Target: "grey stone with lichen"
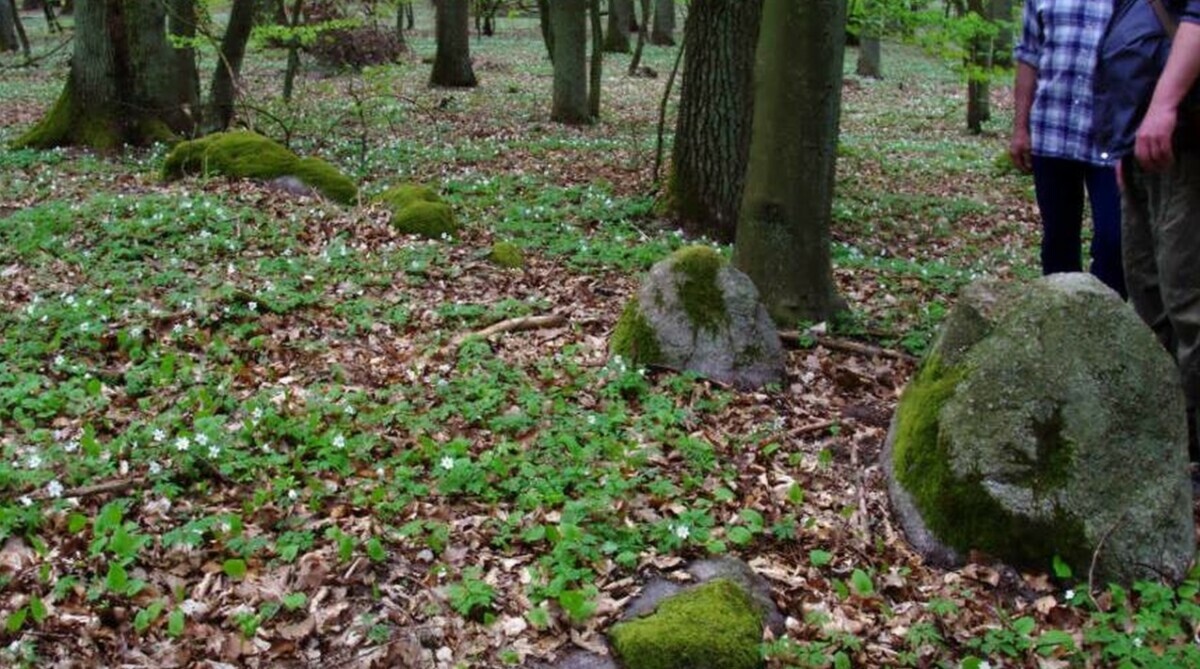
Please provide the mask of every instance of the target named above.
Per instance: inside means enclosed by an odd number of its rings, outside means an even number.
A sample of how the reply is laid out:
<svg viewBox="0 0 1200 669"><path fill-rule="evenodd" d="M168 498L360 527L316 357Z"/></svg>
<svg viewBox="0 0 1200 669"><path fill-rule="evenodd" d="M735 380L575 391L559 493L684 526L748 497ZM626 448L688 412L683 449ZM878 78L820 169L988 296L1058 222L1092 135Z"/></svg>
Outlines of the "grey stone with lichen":
<svg viewBox="0 0 1200 669"><path fill-rule="evenodd" d="M1186 573L1195 552L1182 394L1172 360L1132 310L1099 281L1087 274L1055 274L1022 286L983 281L966 288L900 405L888 437L884 458L893 506L912 545L933 563L956 564L967 550L980 549L1008 562L1047 566L1060 551L1079 575L1088 574L1094 555L1099 578L1126 582L1139 578L1179 579ZM940 382L948 389L938 406L918 406L923 391ZM965 507L997 510L988 518L954 516ZM937 419L934 432L916 431L912 423ZM921 460L915 453L936 453L938 458ZM934 435L932 442L920 441L915 434Z"/></svg>
<svg viewBox="0 0 1200 669"><path fill-rule="evenodd" d="M632 312L623 316L614 333L614 353L632 358L635 364L652 364L682 371L687 370L720 382L751 389L782 381L786 373L783 350L776 328L749 277L726 262L712 248L694 246L681 249L653 266L643 281L631 306ZM622 341L644 341L647 335L654 341L653 352L623 350ZM622 337L622 331L630 327L649 330ZM703 268L699 274L687 268L696 266Z"/></svg>

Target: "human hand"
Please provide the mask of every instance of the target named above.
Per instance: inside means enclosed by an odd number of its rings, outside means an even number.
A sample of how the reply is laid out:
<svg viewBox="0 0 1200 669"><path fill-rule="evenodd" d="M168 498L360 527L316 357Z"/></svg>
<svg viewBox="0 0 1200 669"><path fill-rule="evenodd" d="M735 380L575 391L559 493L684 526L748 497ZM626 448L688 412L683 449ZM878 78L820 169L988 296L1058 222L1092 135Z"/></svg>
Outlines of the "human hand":
<svg viewBox="0 0 1200 669"><path fill-rule="evenodd" d="M1174 161L1172 141L1177 121L1177 112L1176 108L1151 105L1136 134L1135 155L1143 169L1149 172L1162 171L1170 166Z"/></svg>
<svg viewBox="0 0 1200 669"><path fill-rule="evenodd" d="M1016 168L1024 173L1028 173L1032 171L1032 147L1030 135L1027 129L1014 130L1010 143L1009 151L1011 159Z"/></svg>

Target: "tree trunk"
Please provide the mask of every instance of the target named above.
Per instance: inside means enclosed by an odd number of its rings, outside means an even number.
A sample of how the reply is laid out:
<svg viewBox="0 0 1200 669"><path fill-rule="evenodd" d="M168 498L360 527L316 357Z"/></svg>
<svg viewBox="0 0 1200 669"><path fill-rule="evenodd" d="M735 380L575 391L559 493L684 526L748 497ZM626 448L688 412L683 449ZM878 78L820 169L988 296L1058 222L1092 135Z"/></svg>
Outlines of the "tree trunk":
<svg viewBox="0 0 1200 669"><path fill-rule="evenodd" d="M570 124L583 124L589 122L587 66L587 22L588 0L552 0L549 9L551 26L554 37L553 72L553 97L551 117L553 121Z"/></svg>
<svg viewBox="0 0 1200 669"><path fill-rule="evenodd" d="M1020 19L1014 15L1014 7L1013 0L990 0L990 19L999 23L999 30L994 51L993 62L997 67L1006 68L1011 68L1013 64L1012 54L1015 22Z"/></svg>
<svg viewBox="0 0 1200 669"><path fill-rule="evenodd" d="M399 3L396 7L395 32L396 38L402 52L409 50L406 43L405 28L405 22L404 3Z"/></svg>
<svg viewBox="0 0 1200 669"><path fill-rule="evenodd" d="M190 44L190 40L194 39L197 33L198 18L195 0L168 0L168 33L185 41L185 45L173 48L173 65L181 108L189 122L187 127L180 130L185 134L190 136L199 124L199 116L202 111L200 104L200 84L195 55L195 50Z"/></svg>
<svg viewBox="0 0 1200 669"><path fill-rule="evenodd" d="M469 51L470 27L470 0L437 0L436 19L436 35L437 49L430 82L432 86L455 87L473 87L477 85L477 80L473 71Z"/></svg>
<svg viewBox="0 0 1200 669"><path fill-rule="evenodd" d="M629 29L629 18L632 13L632 0L608 0L608 13L607 30L605 35L603 51L613 53L630 53Z"/></svg>
<svg viewBox="0 0 1200 669"><path fill-rule="evenodd" d="M16 42L20 47L26 60L30 60L32 56L30 43L22 22L15 0L7 0L8 8L12 26L16 36ZM6 0L0 0L1 4ZM14 46L13 50L16 50Z"/></svg>
<svg viewBox="0 0 1200 669"><path fill-rule="evenodd" d="M6 0L0 0L0 52L15 51L19 48L15 26L15 20L16 12L14 12L12 4Z"/></svg>
<svg viewBox="0 0 1200 669"><path fill-rule="evenodd" d="M655 8L653 22L653 27L650 40L652 44L664 46L672 46L676 43L674 38L675 24L675 0L655 0Z"/></svg>
<svg viewBox="0 0 1200 669"><path fill-rule="evenodd" d="M553 63L555 46L554 45L554 34L551 21L550 0L538 0L539 22L541 33L549 58Z"/></svg>
<svg viewBox="0 0 1200 669"><path fill-rule="evenodd" d="M637 76L647 36L645 30L639 30L635 49L629 65L628 72L628 76ZM642 23L648 25L652 0L639 0L642 12Z"/></svg>
<svg viewBox="0 0 1200 669"><path fill-rule="evenodd" d="M594 120L598 120L600 116L602 81L603 51L603 37L601 23L600 0L591 0L589 9L590 17L592 49L591 53L589 75L589 96L588 101L590 117Z"/></svg>
<svg viewBox="0 0 1200 669"><path fill-rule="evenodd" d="M766 0L756 60L754 130L733 263L752 278L773 318L782 325L826 320L845 305L833 283L830 227L839 123L846 12L845 0Z"/></svg>
<svg viewBox="0 0 1200 669"><path fill-rule="evenodd" d="M668 185L671 207L685 228L726 243L734 240L741 201L751 135L754 60L762 9L762 0L695 0L690 7L684 30L687 47L672 162L672 174Z"/></svg>
<svg viewBox="0 0 1200 669"><path fill-rule="evenodd" d="M253 27L256 9L255 0L234 0L230 13L230 18L223 37L220 52L213 76L210 97L210 114L204 121L209 131L228 129L234 116L234 105L237 94L237 85L248 40Z"/></svg>
<svg viewBox="0 0 1200 669"><path fill-rule="evenodd" d="M861 37L859 48L859 55L856 66L857 76L876 79L882 79L881 52L880 37L873 35L864 34Z"/></svg>
<svg viewBox="0 0 1200 669"><path fill-rule="evenodd" d="M185 83L177 80L175 55L167 41L166 8L162 3L137 0L85 0L76 7L73 52L68 80L58 100L42 121L15 142L16 146L43 148L72 144L113 151L125 143L143 145L158 140L170 140L191 127L191 117L182 109L180 89Z"/></svg>
<svg viewBox="0 0 1200 669"><path fill-rule="evenodd" d="M42 7L44 16L47 22L47 28L50 33L57 33L62 32L63 29L56 16L52 4L49 2L43 2Z"/></svg>
<svg viewBox="0 0 1200 669"><path fill-rule="evenodd" d="M300 67L300 43L298 38L292 36L288 48L288 56L282 95L285 103L290 103L293 94L295 80ZM290 26L294 30L300 25L304 0L294 0L290 21Z"/></svg>
<svg viewBox="0 0 1200 669"><path fill-rule="evenodd" d="M967 127L969 132L976 134L982 133L984 123L990 120L990 89L988 76L993 65L994 42L990 38L978 35L971 38L968 50L966 67L968 78L967 105ZM975 13L985 19L989 19L991 4L989 0L967 0L967 11Z"/></svg>

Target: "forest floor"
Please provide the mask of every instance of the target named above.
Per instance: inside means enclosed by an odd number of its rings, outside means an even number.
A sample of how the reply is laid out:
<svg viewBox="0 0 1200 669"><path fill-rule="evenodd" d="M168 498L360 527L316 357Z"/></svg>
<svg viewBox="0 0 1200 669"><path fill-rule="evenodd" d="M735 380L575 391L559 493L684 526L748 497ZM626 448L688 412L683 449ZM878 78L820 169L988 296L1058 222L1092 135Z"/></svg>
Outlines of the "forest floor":
<svg viewBox="0 0 1200 669"><path fill-rule="evenodd" d="M397 65L335 76L307 63L293 104L280 103L283 54L254 46L247 59L244 122L300 152L332 160L371 194L403 180L433 185L452 203L467 229L457 242L430 242L397 234L378 205L346 207L222 178L161 181L164 147L107 157L77 150L0 151L0 623L0 664L35 666L504 666L552 659L574 648L602 648L603 630L650 577L682 578L687 560L717 554L739 555L767 579L788 622L786 635L763 643L769 666L1170 666L1195 652L1196 586L1096 590L1066 573L1019 573L979 558L960 570L931 569L907 547L891 519L878 457L898 395L959 288L976 276L1035 277L1038 228L1031 181L1004 168L1010 90L994 86L994 119L982 136L964 132L965 87L954 70L910 47L887 44L882 81L846 76L832 250L838 285L853 311L804 338L788 355L788 383L762 392L740 393L689 376L631 368L608 358L606 338L643 270L688 240L657 214L653 171L658 109L675 49L647 47L657 78L626 77L627 55L607 59L601 124L573 129L549 122L551 71L533 22L501 18L497 36L472 40L478 89L449 91L427 87L432 42L420 4L411 54ZM0 143L8 143L46 111L66 80L67 49L26 68L0 54ZM463 342L457 338L507 318L562 315L562 325ZM527 255L524 270L501 269L486 260L495 241L514 241ZM42 52L58 43L25 14Z"/></svg>

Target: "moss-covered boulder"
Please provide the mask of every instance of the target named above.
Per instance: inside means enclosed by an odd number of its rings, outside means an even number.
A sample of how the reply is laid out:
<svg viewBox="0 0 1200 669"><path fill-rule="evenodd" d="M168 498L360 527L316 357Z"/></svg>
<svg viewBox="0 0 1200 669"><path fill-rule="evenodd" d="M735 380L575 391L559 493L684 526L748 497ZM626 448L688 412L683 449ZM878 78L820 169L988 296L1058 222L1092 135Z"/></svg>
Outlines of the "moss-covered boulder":
<svg viewBox="0 0 1200 669"><path fill-rule="evenodd" d="M1021 567L1048 568L1057 555L1079 575L1087 574L1094 554L1100 578L1125 582L1140 578L1180 578L1186 573L1194 553L1191 494L1187 470L1185 412L1177 375L1172 360L1132 310L1098 280L1088 274L1056 274L1022 286L986 281L969 285L950 314L938 338L900 400L883 455L891 499L910 542L932 562L952 565L973 549Z"/></svg>
<svg viewBox="0 0 1200 669"><path fill-rule="evenodd" d="M762 615L749 594L731 579L721 578L707 582L663 600L653 614L614 625L609 633L610 644L624 669L755 669L763 665L759 651L763 629Z"/></svg>
<svg viewBox="0 0 1200 669"><path fill-rule="evenodd" d="M610 339L610 351L638 365L659 365L680 370L691 370L709 378L747 388L754 388L783 379L785 373L782 349L775 326L761 302L756 288L746 275L731 266L712 247L693 246L680 249L653 267L643 282L636 296L626 307Z"/></svg>
<svg viewBox="0 0 1200 669"><path fill-rule="evenodd" d="M503 241L494 243L488 256L488 258L491 262L501 267L512 269L516 269L523 268L525 264L525 259L523 251L518 246L511 242Z"/></svg>
<svg viewBox="0 0 1200 669"><path fill-rule="evenodd" d="M433 189L419 184L407 183L400 183L386 190L375 197L375 201L385 206L395 216L403 209L416 202L427 202L442 203L443 199Z"/></svg>
<svg viewBox="0 0 1200 669"><path fill-rule="evenodd" d="M234 131L209 135L195 140L178 143L166 158L163 169L164 177L171 181L189 174L210 175L218 174L230 177L255 179L267 181L283 177L294 177L331 200L344 204L353 204L357 197L357 185L327 162L317 158L302 158L277 142L252 132L244 131Z"/></svg>
<svg viewBox="0 0 1200 669"><path fill-rule="evenodd" d="M393 216L392 225L398 231L405 234L412 234L431 239L448 239L457 237L460 226L456 219L450 206L446 203L423 201L418 201L409 205Z"/></svg>

